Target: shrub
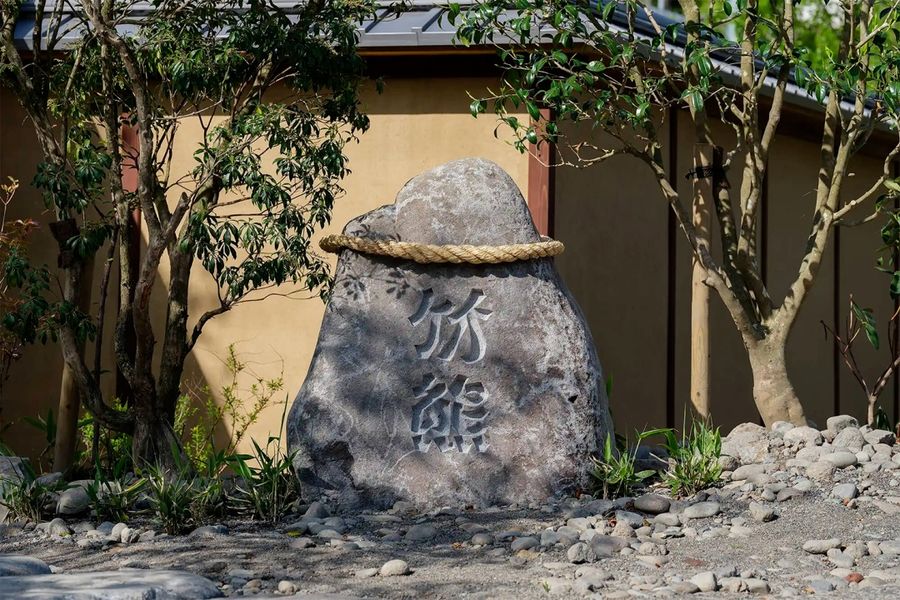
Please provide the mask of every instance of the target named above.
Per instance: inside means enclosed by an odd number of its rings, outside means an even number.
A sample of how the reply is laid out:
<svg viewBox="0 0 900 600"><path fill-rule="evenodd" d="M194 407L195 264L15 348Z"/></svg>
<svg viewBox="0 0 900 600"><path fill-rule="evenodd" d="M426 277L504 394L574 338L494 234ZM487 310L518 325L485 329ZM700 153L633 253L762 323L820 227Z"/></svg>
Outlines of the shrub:
<svg viewBox="0 0 900 600"><path fill-rule="evenodd" d="M665 441L665 446L669 456L669 467L663 479L674 495L691 495L716 483L719 479L722 471L719 461L721 453L721 436L718 428L713 429L705 420L693 420L689 431L684 427L680 441L672 429L662 431Z"/></svg>
<svg viewBox="0 0 900 600"><path fill-rule="evenodd" d="M233 454L251 426L257 423L263 410L282 403L273 400L276 394L283 390L283 367L278 377L267 379L258 376L250 370L245 362L241 361L233 343L228 348L224 363L229 373L229 382L221 387L222 402L218 402L208 386L180 397L176 408L175 429L184 441L185 452L197 469L201 470L212 463L224 468L225 462L216 459L215 431L223 425L231 435L229 442L222 450L226 456ZM250 375L254 380L249 388L241 388L239 381L246 375ZM192 427L187 425L194 420ZM286 407L287 398L283 402Z"/></svg>
<svg viewBox="0 0 900 600"><path fill-rule="evenodd" d="M13 289L23 282L17 280L18 273L17 264L21 262L28 239L38 226L37 222L30 219L20 220L7 220L7 214L20 183L10 176L5 183L0 183L0 316L5 320L6 316L21 307L23 298ZM4 385L8 379L13 363L21 357L24 343L21 337L5 327L0 327L0 411L4 408L3 395ZM0 431L8 425L2 422L2 413L0 413Z"/></svg>
<svg viewBox="0 0 900 600"><path fill-rule="evenodd" d="M111 474L118 468L119 463L124 461L122 466L123 472L135 469L131 458L132 452L132 436L128 434L114 431L97 424L93 417L89 417L79 422L79 436L82 443L78 459L88 469L93 465L100 468L101 463L106 463L106 471ZM112 407L118 411L127 411L127 405L117 398L113 398Z"/></svg>

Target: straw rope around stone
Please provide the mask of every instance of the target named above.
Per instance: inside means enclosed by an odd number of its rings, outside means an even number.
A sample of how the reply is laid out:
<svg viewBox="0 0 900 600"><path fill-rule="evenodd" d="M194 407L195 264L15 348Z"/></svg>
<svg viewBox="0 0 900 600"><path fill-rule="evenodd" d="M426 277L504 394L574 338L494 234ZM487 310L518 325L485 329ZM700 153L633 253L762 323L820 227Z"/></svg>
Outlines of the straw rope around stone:
<svg viewBox="0 0 900 600"><path fill-rule="evenodd" d="M325 252L334 253L347 249L362 253L410 260L420 264L446 263L461 264L497 264L551 257L561 254L564 249L563 243L543 235L540 242L520 244L494 245L434 245L342 235L329 235L322 239L319 245Z"/></svg>

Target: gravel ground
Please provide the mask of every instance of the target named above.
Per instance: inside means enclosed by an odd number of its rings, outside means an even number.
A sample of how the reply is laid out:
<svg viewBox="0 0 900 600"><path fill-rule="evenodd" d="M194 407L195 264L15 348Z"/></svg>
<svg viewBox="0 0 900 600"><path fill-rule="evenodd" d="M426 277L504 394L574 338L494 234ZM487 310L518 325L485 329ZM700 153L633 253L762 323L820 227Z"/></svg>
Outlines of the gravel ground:
<svg viewBox="0 0 900 600"><path fill-rule="evenodd" d="M48 535L46 525L8 526L0 529L0 554L22 554L42 559L57 572L106 571L129 567L182 570L212 579L226 595L332 594L339 598L515 598L521 600L552 597L645 598L693 596L707 598L827 596L833 598L896 598L900 592L900 467L900 449L890 445L886 459L874 456L882 445L871 447L871 457L847 466L813 479L826 455L839 453L841 447L817 438L801 443L784 443L779 435L754 430L756 442L732 435L730 439L744 450L761 443L766 448L741 462L755 466L735 470L740 461L726 460L722 484L689 499L671 500L659 485L648 498L663 506L638 511L629 497L610 503L585 497L533 508L450 509L419 514L404 504L384 513L347 513L329 517L318 504L284 524L268 526L239 521L227 522L218 534L207 529L184 536L156 536L153 540L122 544L92 535L97 524L69 518L72 536ZM616 541L629 548L606 557L593 554L597 540ZM392 567L409 574L389 577L376 571L395 558L406 562ZM804 543L833 538L818 554L804 550ZM840 484L852 484L854 498L836 498ZM696 591L715 573L717 591ZM133 530L150 531L153 523L136 521L129 524ZM688 518L689 513L703 509L716 513L713 517ZM588 556L572 555L580 536ZM574 537L554 544L552 537L574 532ZM826 555L827 546L843 547Z"/></svg>

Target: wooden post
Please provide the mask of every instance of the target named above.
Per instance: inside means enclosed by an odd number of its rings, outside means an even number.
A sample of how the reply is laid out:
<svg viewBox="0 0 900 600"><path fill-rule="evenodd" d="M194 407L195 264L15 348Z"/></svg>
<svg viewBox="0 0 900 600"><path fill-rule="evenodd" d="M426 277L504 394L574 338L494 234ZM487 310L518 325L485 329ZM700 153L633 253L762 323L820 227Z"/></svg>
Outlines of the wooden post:
<svg viewBox="0 0 900 600"><path fill-rule="evenodd" d="M705 281L706 277L705 270L695 255L692 264L691 307L691 361L690 394L691 406L696 416L707 420L710 415L709 389L710 385L709 364L709 310L710 290ZM696 144L694 154L694 176L692 211L692 218L698 237L708 240L710 232L710 210L713 199L713 172L715 147L708 144Z"/></svg>
<svg viewBox="0 0 900 600"><path fill-rule="evenodd" d="M541 235L554 236L555 188L555 170L553 166L555 159L555 149L552 143L544 142L539 146L531 144L529 149L528 168L528 182L527 201L536 228ZM550 109L541 109L541 121L548 122L552 116ZM535 126L542 126L539 122Z"/></svg>
<svg viewBox="0 0 900 600"><path fill-rule="evenodd" d="M64 363L62 374L58 408L57 427L54 451L53 472L68 473L74 465L75 450L78 436L78 422L80 414L81 402L80 392L72 370ZM92 289L94 259L90 257L84 261L82 266L83 272L79 282L79 288L77 292L77 302L78 310L86 314L90 312ZM83 351L84 342L80 342L80 346Z"/></svg>

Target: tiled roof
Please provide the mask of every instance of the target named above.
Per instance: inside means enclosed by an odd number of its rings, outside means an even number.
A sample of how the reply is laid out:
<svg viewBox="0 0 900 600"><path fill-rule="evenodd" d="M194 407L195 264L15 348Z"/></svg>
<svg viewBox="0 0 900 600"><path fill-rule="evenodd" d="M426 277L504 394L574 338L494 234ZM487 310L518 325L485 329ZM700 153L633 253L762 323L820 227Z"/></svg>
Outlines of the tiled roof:
<svg viewBox="0 0 900 600"><path fill-rule="evenodd" d="M386 7L377 9L375 17L360 24L360 47L367 48L452 47L456 28L447 21L445 8L440 8L435 0L408 0L401 11L397 11ZM78 0L48 0L44 15L45 27L50 24L57 1L62 6L59 32L60 40L56 45L56 49L64 49L77 40L82 26L74 15L72 7L79 4ZM17 46L24 49L32 49L35 18L35 0L25 0L15 30ZM131 11L135 18L152 11L152 3L139 1L131 4ZM641 14L636 25L638 33L651 31L649 21ZM282 6L287 10L297 5L297 0L275 0L273 4ZM659 15L658 20L663 26L674 21L668 15ZM624 26L624 21L618 24L614 14L613 25Z"/></svg>
<svg viewBox="0 0 900 600"><path fill-rule="evenodd" d="M365 49L429 49L454 46L455 27L448 22L445 9L434 0L407 0L400 11L388 8L391 2L380 0L384 8L378 8L374 17L360 24L360 48ZM61 41L55 46L63 50L77 40L82 26L75 17L71 7L79 5L79 0L47 0L44 20L49 25L56 2L62 5L59 33ZM35 0L24 0L20 19L15 28L16 43L20 48L29 49L33 47L32 35L35 19ZM738 81L739 71L735 53L721 50L715 60L725 81ZM808 93L790 81L786 90L786 98L790 103L818 111L823 107ZM655 34L647 15L637 14L635 21L636 36L646 38ZM626 25L624 11L615 10L610 19L609 28L625 32ZM678 16L666 12L654 11L654 18L661 28L679 21ZM136 1L130 4L132 13L136 18L153 10L152 2ZM298 0L272 0L273 4L288 10L298 5ZM773 74L763 90L764 94L773 92L774 78ZM668 47L675 58L683 51L676 43ZM460 4L470 4L472 0L461 0ZM677 37L681 43L684 36L682 31ZM844 109L852 109L851 105L845 102ZM548 33L553 30L546 26Z"/></svg>

